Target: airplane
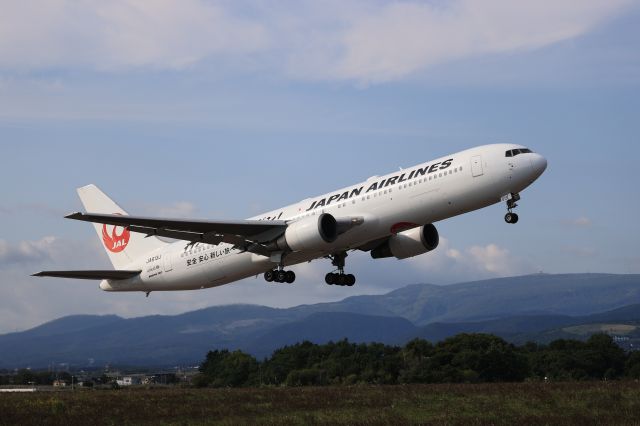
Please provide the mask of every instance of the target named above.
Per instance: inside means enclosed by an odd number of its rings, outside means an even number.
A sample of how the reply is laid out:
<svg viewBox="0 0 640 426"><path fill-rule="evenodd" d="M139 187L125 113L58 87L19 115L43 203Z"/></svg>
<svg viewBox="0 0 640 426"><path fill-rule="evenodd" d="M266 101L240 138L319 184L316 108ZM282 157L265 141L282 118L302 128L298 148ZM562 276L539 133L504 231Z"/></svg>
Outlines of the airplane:
<svg viewBox="0 0 640 426"><path fill-rule="evenodd" d="M353 286L357 280L354 275L345 273L347 253L358 250L370 253L373 259L392 258L405 259L431 252L439 246L439 234L433 223L502 202L506 203L505 221L513 225L520 220L515 210L521 192L539 178L547 168L547 159L523 146L512 144L492 144L472 148L383 176L373 176L363 182L293 204L246 220L231 221L186 220L131 216L93 184L76 190L86 211L69 214L66 218L93 223L115 270L63 271L42 271L33 276L101 280L100 289L110 292L144 292L148 296L152 292L208 289L262 274L267 282L292 284L297 277L288 267L318 259L329 259L334 269L324 277L327 285Z"/></svg>

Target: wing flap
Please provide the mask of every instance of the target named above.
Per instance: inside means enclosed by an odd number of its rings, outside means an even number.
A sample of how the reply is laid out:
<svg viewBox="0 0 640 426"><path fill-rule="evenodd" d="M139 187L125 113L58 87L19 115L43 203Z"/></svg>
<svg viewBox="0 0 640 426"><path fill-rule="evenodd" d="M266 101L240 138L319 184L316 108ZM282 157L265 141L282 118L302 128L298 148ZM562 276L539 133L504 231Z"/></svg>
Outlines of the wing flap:
<svg viewBox="0 0 640 426"><path fill-rule="evenodd" d="M111 280L123 280L135 277L142 272L139 270L90 270L79 271L44 271L31 275L38 277L45 277L68 278L75 279L98 280L102 280L106 279Z"/></svg>

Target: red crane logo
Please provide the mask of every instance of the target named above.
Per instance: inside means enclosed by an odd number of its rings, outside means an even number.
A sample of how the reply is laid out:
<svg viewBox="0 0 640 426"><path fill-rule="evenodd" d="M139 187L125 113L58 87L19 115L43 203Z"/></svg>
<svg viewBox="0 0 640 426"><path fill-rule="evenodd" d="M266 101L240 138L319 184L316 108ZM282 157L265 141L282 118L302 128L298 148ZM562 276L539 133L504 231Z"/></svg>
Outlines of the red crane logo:
<svg viewBox="0 0 640 426"><path fill-rule="evenodd" d="M104 224L102 231L102 238L105 245L108 250L114 253L119 253L125 250L129 242L130 238L130 231L128 227L123 228L117 226L113 226L110 233L109 232L106 224ZM122 232L118 235L118 228L122 228Z"/></svg>

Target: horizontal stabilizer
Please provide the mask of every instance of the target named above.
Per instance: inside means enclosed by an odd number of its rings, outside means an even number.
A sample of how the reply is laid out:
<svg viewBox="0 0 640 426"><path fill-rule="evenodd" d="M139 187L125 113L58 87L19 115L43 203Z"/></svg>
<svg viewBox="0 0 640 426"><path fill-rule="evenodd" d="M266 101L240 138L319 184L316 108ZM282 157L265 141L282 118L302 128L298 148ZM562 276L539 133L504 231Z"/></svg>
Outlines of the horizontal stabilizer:
<svg viewBox="0 0 640 426"><path fill-rule="evenodd" d="M102 280L106 279L111 280L123 280L135 277L142 272L139 270L86 270L82 271L42 271L31 276L44 277L69 278L73 279Z"/></svg>

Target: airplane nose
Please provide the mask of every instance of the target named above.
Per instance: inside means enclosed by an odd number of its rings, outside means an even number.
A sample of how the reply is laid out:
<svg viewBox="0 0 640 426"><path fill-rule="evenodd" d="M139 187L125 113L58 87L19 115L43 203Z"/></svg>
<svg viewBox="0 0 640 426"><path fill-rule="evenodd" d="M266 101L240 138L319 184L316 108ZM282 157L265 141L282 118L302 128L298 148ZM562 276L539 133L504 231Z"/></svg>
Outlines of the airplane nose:
<svg viewBox="0 0 640 426"><path fill-rule="evenodd" d="M536 178L543 174L547 167L547 162L546 158L539 154L534 154L534 156L531 160L532 168L536 176Z"/></svg>

